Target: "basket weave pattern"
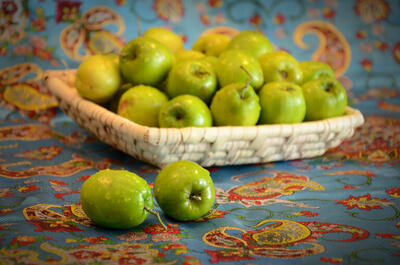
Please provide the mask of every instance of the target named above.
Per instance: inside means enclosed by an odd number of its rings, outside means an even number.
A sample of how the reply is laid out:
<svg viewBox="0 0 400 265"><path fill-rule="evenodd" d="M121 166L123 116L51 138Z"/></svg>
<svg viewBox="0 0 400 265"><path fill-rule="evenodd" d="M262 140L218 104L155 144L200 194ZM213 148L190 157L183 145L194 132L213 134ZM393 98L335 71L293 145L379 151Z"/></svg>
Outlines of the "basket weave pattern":
<svg viewBox="0 0 400 265"><path fill-rule="evenodd" d="M299 124L263 125L245 127L235 126L200 128L189 127L180 129L172 128L153 128L136 124L100 106L80 97L73 84L76 70L66 70L64 71L47 71L44 76L44 81L47 88L59 102L59 107L78 124L95 135L102 141L138 159L149 163L161 168L170 163L177 160L191 160L205 167L214 166L248 164L313 157L322 155L330 148L338 146L343 140L352 136L356 127L362 125L364 121L363 116L358 110L348 107L345 115L320 121L304 122Z"/></svg>

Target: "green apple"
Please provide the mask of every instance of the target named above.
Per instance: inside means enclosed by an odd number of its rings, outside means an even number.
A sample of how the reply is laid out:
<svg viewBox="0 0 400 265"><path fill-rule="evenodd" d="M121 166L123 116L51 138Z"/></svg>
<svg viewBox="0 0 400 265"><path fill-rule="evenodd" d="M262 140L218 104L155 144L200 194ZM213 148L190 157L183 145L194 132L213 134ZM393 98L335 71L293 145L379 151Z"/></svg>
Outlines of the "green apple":
<svg viewBox="0 0 400 265"><path fill-rule="evenodd" d="M108 54L104 54L104 56L109 57L113 62L114 60L114 62L119 68L119 55L118 55L114 53L106 53Z"/></svg>
<svg viewBox="0 0 400 265"><path fill-rule="evenodd" d="M215 125L220 126L252 126L256 124L259 118L261 109L258 96L252 87L247 83L238 82L230 84L220 89L215 95L212 100L210 107L213 117Z"/></svg>
<svg viewBox="0 0 400 265"><path fill-rule="evenodd" d="M162 105L168 101L168 97L164 93L157 89L153 87L143 85L139 85L131 88L124 93L121 97L118 105L117 114L134 122L141 125L152 127L158 127L158 115Z"/></svg>
<svg viewBox="0 0 400 265"><path fill-rule="evenodd" d="M166 46L156 40L152 39L148 37L140 36L129 41L122 50L120 56L120 70L124 79L128 82L134 85L143 84L141 85L157 86L165 79L174 61L174 56Z"/></svg>
<svg viewBox="0 0 400 265"><path fill-rule="evenodd" d="M78 92L82 97L99 104L105 103L112 99L121 85L122 81L118 66L118 62L115 58L115 56L107 55L93 55L84 60L79 66L77 70L75 82L75 86Z"/></svg>
<svg viewBox="0 0 400 265"><path fill-rule="evenodd" d="M297 84L301 84L303 76L301 68L298 61L292 56L288 53L284 51L277 51L273 52L267 53L259 57L259 61L264 75L264 82L266 83L278 81L283 81L292 82Z"/></svg>
<svg viewBox="0 0 400 265"><path fill-rule="evenodd" d="M173 98L179 95L187 94L194 95L198 97L208 104L213 96L217 88L217 78L212 65L202 59L189 59L178 62L173 66L168 75L166 91L169 97Z"/></svg>
<svg viewBox="0 0 400 265"><path fill-rule="evenodd" d="M88 178L83 184L81 188L80 197L83 209L87 216L92 219L94 223L102 227L116 229L128 229L140 225L146 219L149 214L149 210L153 209L153 199L151 189L145 180L134 173L124 170L114 170L106 169L99 171Z"/></svg>
<svg viewBox="0 0 400 265"><path fill-rule="evenodd" d="M303 73L303 78L302 82L303 84L311 80L320 78L321 77L326 77L335 78L335 74L333 70L329 64L317 61L303 61L305 62L300 62L300 67Z"/></svg>
<svg viewBox="0 0 400 265"><path fill-rule="evenodd" d="M213 68L215 73L216 73L218 65L219 60L218 59L216 56L205 56L203 59L210 64Z"/></svg>
<svg viewBox="0 0 400 265"><path fill-rule="evenodd" d="M302 86L304 96L306 104L306 113L305 120L311 121L324 119L339 116L344 114L346 109L347 103L347 94L345 89L339 81L333 78L328 78L322 77L317 79L309 81Z"/></svg>
<svg viewBox="0 0 400 265"><path fill-rule="evenodd" d="M177 51L184 49L184 47L182 37L172 31L165 28L159 27L153 27L146 30L143 35L144 36L154 39L160 42L170 49L171 52L174 53Z"/></svg>
<svg viewBox="0 0 400 265"><path fill-rule="evenodd" d="M278 82L266 83L261 89L259 93L261 109L261 113L259 123L262 124L277 124L298 123L303 121L306 113L306 106L305 101L301 87L293 83L287 82Z"/></svg>
<svg viewBox="0 0 400 265"><path fill-rule="evenodd" d="M191 50L180 50L176 52L175 53L175 61L178 62L183 60L192 59L196 59L203 58L206 56L202 53L197 51Z"/></svg>
<svg viewBox="0 0 400 265"><path fill-rule="evenodd" d="M260 64L256 58L249 53L243 50L237 49L223 51L218 58L217 71L217 75L220 86L223 87L228 85L232 83L241 82L245 83L249 80L252 80L250 84L256 91L264 84L264 79L262 69ZM243 67L248 71L243 71L242 67Z"/></svg>
<svg viewBox="0 0 400 265"><path fill-rule="evenodd" d="M168 165L161 170L155 179L153 188L155 199L164 213L173 218L180 221L188 221L198 219L209 213L215 201L215 188L212 180L209 171L192 161L183 160L174 162Z"/></svg>
<svg viewBox="0 0 400 265"><path fill-rule="evenodd" d="M117 113L118 109L119 102L122 95L129 89L133 87L133 85L129 83L125 83L121 85L117 92L113 97L109 103L108 108L110 110L115 113Z"/></svg>
<svg viewBox="0 0 400 265"><path fill-rule="evenodd" d="M217 33L211 33L202 36L197 40L193 43L192 49L201 52L206 55L213 56L219 56L221 52L225 50L230 41L231 40L229 36L223 34Z"/></svg>
<svg viewBox="0 0 400 265"><path fill-rule="evenodd" d="M258 32L250 30L245 30L234 36L228 45L226 49L241 49L245 50L249 52L256 58L266 53L272 52L274 50L273 46L266 36Z"/></svg>
<svg viewBox="0 0 400 265"><path fill-rule="evenodd" d="M191 95L180 95L170 100L161 107L159 114L159 126L163 128L172 128L195 127L211 127L213 122L211 113L207 105L199 98L195 96Z"/></svg>

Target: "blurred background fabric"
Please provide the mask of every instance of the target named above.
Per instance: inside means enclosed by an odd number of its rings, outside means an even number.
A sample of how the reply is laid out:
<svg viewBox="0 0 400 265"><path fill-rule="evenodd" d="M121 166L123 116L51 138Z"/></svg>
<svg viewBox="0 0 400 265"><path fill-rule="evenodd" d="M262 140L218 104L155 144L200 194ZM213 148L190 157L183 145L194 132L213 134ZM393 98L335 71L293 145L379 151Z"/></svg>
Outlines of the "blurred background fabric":
<svg viewBox="0 0 400 265"><path fill-rule="evenodd" d="M0 0L0 264L304 264L400 264L400 1L378 0L292 0L208 1L158 0L71 1L51 0ZM79 199L80 186L89 176L102 169L127 169L140 175L152 184L159 170L135 159L101 142L77 125L57 107L57 102L46 90L41 80L45 70L76 68L84 58L93 54L120 50L125 43L151 26L167 27L182 36L186 49L190 49L197 38L207 30L231 35L238 31L249 29L263 32L278 49L287 51L300 61L313 60L329 63L348 92L350 105L364 113L365 124L339 146L316 158L251 165L218 167L209 168L217 190L215 210L210 216L194 222L178 222L161 215L169 225L167 231L162 230L155 217L149 216L143 224L130 230L105 230L92 225L81 209Z"/></svg>

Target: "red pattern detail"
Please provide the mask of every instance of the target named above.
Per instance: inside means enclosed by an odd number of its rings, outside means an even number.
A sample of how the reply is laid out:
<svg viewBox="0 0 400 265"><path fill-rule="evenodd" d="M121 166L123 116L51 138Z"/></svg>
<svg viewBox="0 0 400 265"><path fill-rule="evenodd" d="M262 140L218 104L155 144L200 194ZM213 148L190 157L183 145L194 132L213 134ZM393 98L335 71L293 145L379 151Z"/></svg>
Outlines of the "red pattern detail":
<svg viewBox="0 0 400 265"><path fill-rule="evenodd" d="M22 193L27 193L31 191L38 190L40 190L40 188L33 184L31 184L31 185L20 188L19 191Z"/></svg>
<svg viewBox="0 0 400 265"><path fill-rule="evenodd" d="M376 198L372 198L370 194L369 194L361 196L355 197L351 195L346 199L337 201L338 204L342 204L347 207L347 209L351 210L349 209L357 208L363 210L369 211L373 209L382 209L381 205L385 204L390 202L385 199Z"/></svg>
<svg viewBox="0 0 400 265"><path fill-rule="evenodd" d="M62 200L66 201L66 198L65 200L64 196L74 194L80 193L80 191L78 190L74 190L76 191L72 191L63 193L58 193L54 194L55 197Z"/></svg>
<svg viewBox="0 0 400 265"><path fill-rule="evenodd" d="M154 224L144 228L143 230L147 233L151 234L151 235L163 233L170 234L180 234L180 230L179 229L174 227L170 224L167 225L167 230L165 231L163 227L159 224Z"/></svg>
<svg viewBox="0 0 400 265"><path fill-rule="evenodd" d="M212 259L208 260L212 263L214 263L224 261L230 261L249 260L254 260L255 258L251 256L249 252L244 249L230 250L220 250L216 251L207 249L204 250L210 255Z"/></svg>

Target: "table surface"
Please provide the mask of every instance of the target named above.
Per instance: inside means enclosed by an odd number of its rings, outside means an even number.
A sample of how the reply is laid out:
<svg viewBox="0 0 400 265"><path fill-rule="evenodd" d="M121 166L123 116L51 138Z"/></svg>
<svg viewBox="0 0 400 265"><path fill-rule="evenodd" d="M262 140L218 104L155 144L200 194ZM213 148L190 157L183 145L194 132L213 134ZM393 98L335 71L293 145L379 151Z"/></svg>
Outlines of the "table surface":
<svg viewBox="0 0 400 265"><path fill-rule="evenodd" d="M336 0L314 1L225 1L219 0L197 1L164 0L146 1L58 1L46 0L32 1L0 0L0 249L0 264L224 264L400 264L400 87L400 1L376 0L340 1ZM261 164L209 168L217 191L215 210L212 215L194 222L178 222L161 215L168 224L168 231L162 230L155 217L150 216L138 227L123 231L103 229L92 225L81 209L79 196L81 185L89 176L102 169L125 169L137 173L152 184L159 170L133 158L101 142L75 123L58 108L55 100L46 91L40 77L46 69L76 68L86 54L100 52L111 47L118 50L141 31L154 26L167 27L182 35L188 49L202 32L210 28L224 26L240 30L250 29L262 31L277 48L287 50L299 60L319 60L330 64L347 90L350 104L363 112L365 123L353 136L319 158Z"/></svg>

